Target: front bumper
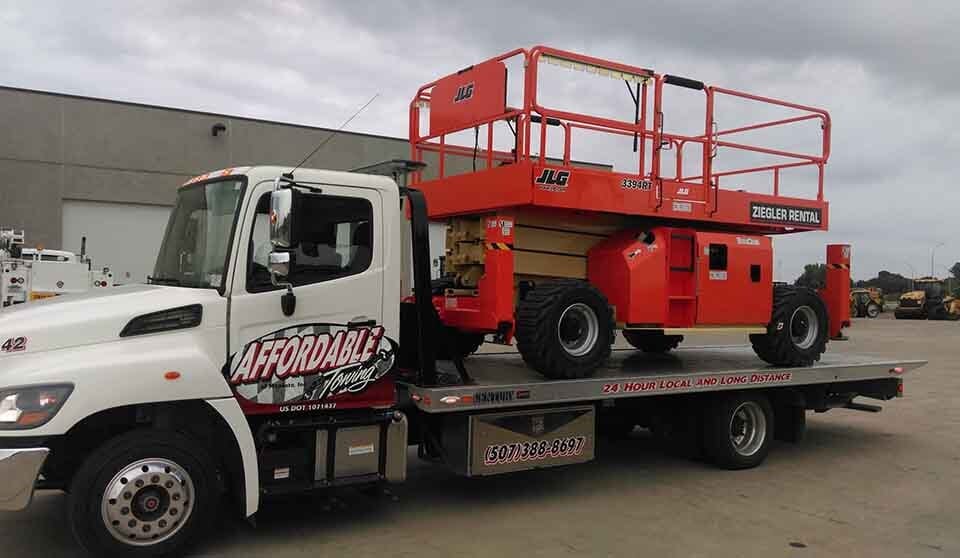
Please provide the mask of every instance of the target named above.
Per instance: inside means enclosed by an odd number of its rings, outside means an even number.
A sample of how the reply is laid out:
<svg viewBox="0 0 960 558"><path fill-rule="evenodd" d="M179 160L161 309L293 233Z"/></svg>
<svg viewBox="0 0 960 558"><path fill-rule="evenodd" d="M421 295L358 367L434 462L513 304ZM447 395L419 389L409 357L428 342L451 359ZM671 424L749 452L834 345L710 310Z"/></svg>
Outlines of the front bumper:
<svg viewBox="0 0 960 558"><path fill-rule="evenodd" d="M21 449L0 449L0 511L18 511L27 507L31 502L35 485L42 467L50 451L48 448L25 448Z"/></svg>
<svg viewBox="0 0 960 558"><path fill-rule="evenodd" d="M895 309L895 318L902 319L921 319L926 318L926 313L924 307L902 307L902 306Z"/></svg>

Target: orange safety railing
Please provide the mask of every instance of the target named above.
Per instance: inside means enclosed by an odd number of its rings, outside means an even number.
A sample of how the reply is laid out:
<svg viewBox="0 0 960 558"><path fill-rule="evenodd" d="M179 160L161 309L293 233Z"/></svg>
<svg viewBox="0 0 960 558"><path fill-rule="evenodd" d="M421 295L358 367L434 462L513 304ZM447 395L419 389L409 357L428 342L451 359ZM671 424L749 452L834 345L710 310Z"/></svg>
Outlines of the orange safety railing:
<svg viewBox="0 0 960 558"><path fill-rule="evenodd" d="M562 165L571 165L571 144L574 131L580 130L635 137L637 177L656 181L658 199L662 201L662 181L667 180L705 186L708 208L714 202L721 178L761 173L771 173L773 196L780 196L781 171L810 165L818 169L818 201L824 201L824 169L830 153L830 118L828 112L822 109L705 84L695 80L657 73L649 69L619 63L543 46L528 49L516 49L421 87L410 104L410 138L413 160L422 161L425 153L436 153L439 158L436 179L447 177L446 158L451 155L471 157L483 161L485 169L496 164L534 160L542 164L547 163L547 126L559 126L563 132ZM517 108L507 107L505 94L502 108L481 115L475 119L452 119L453 127L421 134L421 108L432 105L434 88L446 80L452 80L473 69L522 57L523 67L523 107ZM635 118L632 122L545 107L538 100L538 76L540 63L544 61L580 70L624 79L636 104ZM787 126L811 120L820 120L822 133L819 153L802 153L733 141L732 136L746 132ZM704 92L704 129L701 135L685 135L665 131L663 105L666 84ZM724 96L798 111L796 116L719 130L715 113L716 101ZM782 161L766 165L713 171L713 163L720 148L777 157ZM494 150L494 123L505 121L515 132L515 146L512 152ZM701 145L701 173L693 176L683 176L684 148L691 144ZM481 128L485 128L486 148L478 149L479 140L473 147L446 143L448 135L473 129L479 138ZM664 176L662 151L675 150L675 167L673 176ZM532 154L531 145L536 132L539 137L539 151ZM652 149L649 170L646 165L648 147ZM651 85L653 89L652 111L648 106ZM419 173L413 177L413 184L423 180ZM457 110L443 98L447 110Z"/></svg>

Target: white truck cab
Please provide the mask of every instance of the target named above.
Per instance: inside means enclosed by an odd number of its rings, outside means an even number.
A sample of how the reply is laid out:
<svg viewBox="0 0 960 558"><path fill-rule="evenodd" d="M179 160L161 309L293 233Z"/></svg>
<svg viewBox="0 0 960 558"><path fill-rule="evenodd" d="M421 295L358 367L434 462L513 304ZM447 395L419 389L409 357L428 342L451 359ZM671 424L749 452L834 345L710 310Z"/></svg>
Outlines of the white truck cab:
<svg viewBox="0 0 960 558"><path fill-rule="evenodd" d="M40 470L42 486L99 492L95 505L102 512L87 518L78 510L76 529L84 546L98 553L148 545L163 550L175 546L190 515L213 503L214 467L229 470L247 516L257 511L263 473L282 479L304 473L287 467L276 471L258 464L254 429L278 415L320 409L353 414L334 447L329 482L362 475L383 477L380 423L387 424L390 436L404 421L391 410L395 400L391 371L399 325L401 211L397 184L388 177L306 169L296 170L296 190L303 192L300 215L293 216L300 241L290 255L296 262L283 287L271 275L270 199L286 167L244 167L213 172L194 178L180 188L149 285L124 286L15 306L0 314L0 479L0 509L21 509L29 503ZM120 472L159 452L148 449L159 433L171 447L188 437L191 441L165 457ZM110 440L120 445L117 462L89 464L89 452ZM280 300L294 292L295 308L286 308ZM132 493L123 489L128 483L141 489ZM184 520L170 519L171 510Z"/></svg>

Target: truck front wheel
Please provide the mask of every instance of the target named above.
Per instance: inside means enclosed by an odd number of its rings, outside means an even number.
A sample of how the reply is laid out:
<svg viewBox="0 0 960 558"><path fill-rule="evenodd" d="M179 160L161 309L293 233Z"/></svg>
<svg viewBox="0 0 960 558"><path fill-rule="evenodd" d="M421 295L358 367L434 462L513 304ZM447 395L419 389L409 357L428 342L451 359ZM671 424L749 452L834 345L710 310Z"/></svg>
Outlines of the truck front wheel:
<svg viewBox="0 0 960 558"><path fill-rule="evenodd" d="M775 285L772 318L767 327L767 333L749 335L752 345L757 355L765 361L776 366L809 366L818 361L825 350L828 336L828 319L826 306L818 294L809 288Z"/></svg>
<svg viewBox="0 0 960 558"><path fill-rule="evenodd" d="M516 325L517 348L527 364L548 378L557 379L568 379L588 377L609 358L614 337L614 319L612 310L603 294L587 282L578 280L556 280L539 284L528 292L518 305Z"/></svg>
<svg viewBox="0 0 960 558"><path fill-rule="evenodd" d="M76 539L91 555L148 557L182 554L186 546L205 533L216 515L218 500L216 469L213 461L202 446L178 433L153 430L137 430L119 436L109 441L90 455L74 476L68 500L68 519Z"/></svg>

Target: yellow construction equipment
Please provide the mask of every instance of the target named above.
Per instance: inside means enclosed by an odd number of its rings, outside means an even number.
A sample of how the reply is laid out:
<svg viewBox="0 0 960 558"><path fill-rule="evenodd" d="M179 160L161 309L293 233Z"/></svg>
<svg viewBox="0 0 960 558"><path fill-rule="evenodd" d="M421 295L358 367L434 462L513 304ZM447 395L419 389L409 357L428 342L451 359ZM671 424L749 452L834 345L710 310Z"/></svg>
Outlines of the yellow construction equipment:
<svg viewBox="0 0 960 558"><path fill-rule="evenodd" d="M924 277L914 281L914 290L902 294L894 315L898 319L960 320L960 299L947 294L943 281L934 277Z"/></svg>
<svg viewBox="0 0 960 558"><path fill-rule="evenodd" d="M872 288L857 288L851 289L850 296L850 309L851 317L860 317L877 318L884 310L884 302L882 289L870 287Z"/></svg>

